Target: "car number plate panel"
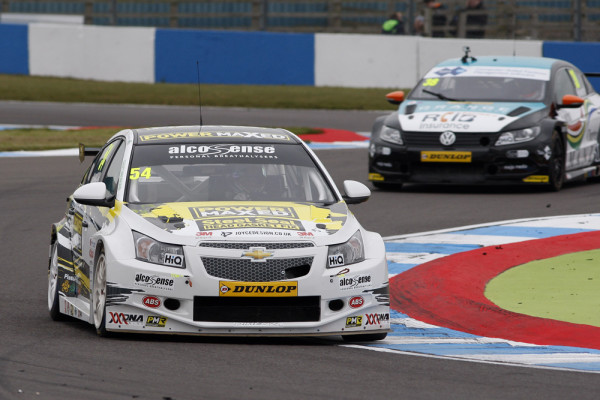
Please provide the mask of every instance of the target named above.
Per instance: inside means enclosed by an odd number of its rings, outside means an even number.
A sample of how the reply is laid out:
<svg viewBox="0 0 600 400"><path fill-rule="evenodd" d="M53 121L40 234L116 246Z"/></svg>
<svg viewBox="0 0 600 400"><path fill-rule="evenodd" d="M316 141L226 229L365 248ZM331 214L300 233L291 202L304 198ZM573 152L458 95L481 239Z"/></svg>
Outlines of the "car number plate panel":
<svg viewBox="0 0 600 400"><path fill-rule="evenodd" d="M467 151L421 151L421 162L449 162L470 163L472 160L472 153Z"/></svg>

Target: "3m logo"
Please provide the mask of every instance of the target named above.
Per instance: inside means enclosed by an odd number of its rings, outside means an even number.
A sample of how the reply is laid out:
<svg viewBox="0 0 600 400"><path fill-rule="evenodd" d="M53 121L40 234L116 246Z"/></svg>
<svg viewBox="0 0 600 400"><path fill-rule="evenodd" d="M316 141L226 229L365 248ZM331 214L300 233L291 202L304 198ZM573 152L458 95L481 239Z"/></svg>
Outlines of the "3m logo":
<svg viewBox="0 0 600 400"><path fill-rule="evenodd" d="M445 151L421 151L421 162L455 162L470 163L472 159L471 152Z"/></svg>
<svg viewBox="0 0 600 400"><path fill-rule="evenodd" d="M238 297L293 297L298 295L298 286L297 282L245 282L219 281L219 296Z"/></svg>
<svg viewBox="0 0 600 400"><path fill-rule="evenodd" d="M109 323L123 325L135 325L143 323L143 315L139 314L129 314L109 312L110 319Z"/></svg>
<svg viewBox="0 0 600 400"><path fill-rule="evenodd" d="M346 320L346 327L358 327L362 326L362 316L354 316L352 317L347 317Z"/></svg>

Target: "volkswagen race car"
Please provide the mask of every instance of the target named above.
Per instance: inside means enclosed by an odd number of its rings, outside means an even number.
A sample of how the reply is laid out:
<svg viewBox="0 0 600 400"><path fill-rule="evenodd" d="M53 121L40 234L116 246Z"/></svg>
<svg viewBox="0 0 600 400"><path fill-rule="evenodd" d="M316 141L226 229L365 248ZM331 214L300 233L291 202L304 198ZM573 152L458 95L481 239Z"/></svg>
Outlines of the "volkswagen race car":
<svg viewBox="0 0 600 400"><path fill-rule="evenodd" d="M427 73L404 100L404 92L393 92L387 95L388 101L400 105L397 112L378 118L374 123L369 150L369 179L376 188L398 187L407 182L440 184L517 183L543 185L552 190L560 190L564 182L598 175L600 160L598 139L600 120L598 110L600 99L582 72L570 63L556 59L527 57L470 57L468 47L464 57L445 61L437 65Z"/></svg>
<svg viewBox="0 0 600 400"><path fill-rule="evenodd" d="M222 126L185 126L123 130L112 137L101 150L80 148L80 158L86 154L96 154L78 189L69 198L64 218L52 226L48 281L48 305L51 317L56 320L66 315L94 324L99 335L104 336L113 331L205 335L278 336L341 335L347 340L382 340L389 330L389 298L387 266L383 241L378 234L364 230L346 206L368 200L371 191L357 181L344 181L345 195L341 195L315 154L295 135L283 129Z"/></svg>

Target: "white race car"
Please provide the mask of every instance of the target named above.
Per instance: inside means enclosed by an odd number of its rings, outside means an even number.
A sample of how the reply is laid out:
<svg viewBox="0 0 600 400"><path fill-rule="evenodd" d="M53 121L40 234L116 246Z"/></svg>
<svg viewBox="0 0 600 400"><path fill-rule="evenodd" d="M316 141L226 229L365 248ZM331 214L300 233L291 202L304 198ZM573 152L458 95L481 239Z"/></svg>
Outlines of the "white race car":
<svg viewBox="0 0 600 400"><path fill-rule="evenodd" d="M97 154L70 200L64 218L52 226L48 281L48 305L51 317L57 321L66 315L92 323L101 337L115 331L149 333L256 336L342 335L344 339L357 341L384 339L389 331L389 289L384 244L380 236L362 228L346 205L367 201L371 191L356 181L344 181L345 196L341 195L315 154L296 135L281 129L223 126L183 126L124 130L114 135L102 149L80 149L80 159L86 154Z"/></svg>

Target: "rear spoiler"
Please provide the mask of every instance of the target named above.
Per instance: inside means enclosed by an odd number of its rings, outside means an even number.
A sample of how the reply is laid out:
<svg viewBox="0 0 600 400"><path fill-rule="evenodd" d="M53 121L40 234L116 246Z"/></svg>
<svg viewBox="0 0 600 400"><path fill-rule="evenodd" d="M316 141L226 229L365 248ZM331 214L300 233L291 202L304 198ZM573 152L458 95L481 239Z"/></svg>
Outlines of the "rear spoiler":
<svg viewBox="0 0 600 400"><path fill-rule="evenodd" d="M80 143L79 144L79 159L82 164L83 160L84 162L85 156L94 156L98 154L100 152L101 148L86 148L84 144Z"/></svg>

